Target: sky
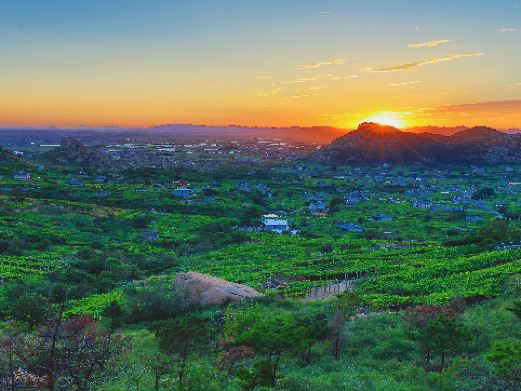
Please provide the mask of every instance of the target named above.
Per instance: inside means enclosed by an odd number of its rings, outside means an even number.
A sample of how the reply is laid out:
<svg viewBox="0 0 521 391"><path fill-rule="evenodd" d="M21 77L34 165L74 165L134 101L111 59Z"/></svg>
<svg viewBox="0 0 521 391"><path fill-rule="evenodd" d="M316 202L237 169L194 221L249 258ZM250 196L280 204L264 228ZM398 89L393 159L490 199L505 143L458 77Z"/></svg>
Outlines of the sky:
<svg viewBox="0 0 521 391"><path fill-rule="evenodd" d="M500 128L521 128L521 0L234 0L0 0L0 125L121 126L141 127L169 123L186 123L216 125L238 124L255 126L326 125L349 128L365 120L375 119L402 127L422 125L484 125Z"/></svg>

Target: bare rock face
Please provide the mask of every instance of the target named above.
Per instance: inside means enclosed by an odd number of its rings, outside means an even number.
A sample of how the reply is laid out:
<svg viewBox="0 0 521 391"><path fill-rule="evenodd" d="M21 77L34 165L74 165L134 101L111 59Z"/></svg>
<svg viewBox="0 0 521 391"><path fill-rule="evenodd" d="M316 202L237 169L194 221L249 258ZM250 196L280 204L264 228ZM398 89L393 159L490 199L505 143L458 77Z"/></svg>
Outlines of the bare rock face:
<svg viewBox="0 0 521 391"><path fill-rule="evenodd" d="M223 305L229 302L257 298L263 296L263 294L250 287L240 284L231 282L218 278L194 272L180 273L176 275L175 290L180 293L183 293L190 302L196 305L202 306Z"/></svg>

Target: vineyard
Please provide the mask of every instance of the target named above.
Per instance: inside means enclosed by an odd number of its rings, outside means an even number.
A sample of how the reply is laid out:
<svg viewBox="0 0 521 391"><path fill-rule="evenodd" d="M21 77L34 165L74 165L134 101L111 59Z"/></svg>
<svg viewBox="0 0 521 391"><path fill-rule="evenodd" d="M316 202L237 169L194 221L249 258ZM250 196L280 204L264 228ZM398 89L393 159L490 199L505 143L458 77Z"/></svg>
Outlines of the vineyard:
<svg viewBox="0 0 521 391"><path fill-rule="evenodd" d="M252 286L271 295L286 297L303 297L313 287L327 285L346 280L374 307L391 307L421 304L444 304L459 296L472 300L497 295L503 283L511 276L520 272L521 251L516 249L500 251L475 245L443 246L447 233L456 226L463 232L474 231L485 223L466 221L464 215L455 215L445 211L434 212L413 208L410 202L384 203L370 199L361 205L340 208L326 217L310 217L307 212L305 195L309 193L326 193L332 189L338 190L339 180L326 178L320 181L309 179L302 181L289 193L281 184L288 181L287 174L277 174L270 180L265 180L262 189L269 188L269 193L233 190L243 182L229 178L211 191L214 201L212 205L177 200L168 189L141 183L118 183L102 185L88 181L78 190L57 172L47 174L42 172L37 187L27 188L24 196L12 197L4 191L0 217L0 234L10 249L0 257L0 275L4 281L29 275L41 275L67 266L76 259L83 249L94 245L146 263L147 258L160 256L175 259L175 266L161 274L193 270ZM266 233L246 232L234 239L232 233L244 206L250 204L252 195L266 211L284 208L292 224L304 233L295 236ZM337 224L343 221L361 221L374 236L343 233ZM378 191L379 198L400 196L404 190L385 186ZM159 241L142 241L144 226L159 233ZM472 212L483 221L491 220L490 212L486 208ZM391 221L373 222L370 217L378 213L392 216ZM276 291L265 290L264 285L274 281L282 283ZM93 201L93 196L103 188L111 196ZM214 216L210 209L223 211L222 217ZM380 236L379 230L390 232L387 239ZM447 186L455 186L456 179L447 179ZM367 186L367 179L362 178L357 186ZM357 188L352 181L344 191ZM517 211L519 206L513 201L510 210ZM448 196L438 196L439 202L448 201ZM209 182L201 181L193 185L203 187ZM7 180L4 188L18 183ZM79 192L84 200L76 202ZM514 201L513 194L503 198ZM114 207L114 199L118 200L118 208ZM206 243L210 236L213 244ZM374 193L378 187L370 186Z"/></svg>

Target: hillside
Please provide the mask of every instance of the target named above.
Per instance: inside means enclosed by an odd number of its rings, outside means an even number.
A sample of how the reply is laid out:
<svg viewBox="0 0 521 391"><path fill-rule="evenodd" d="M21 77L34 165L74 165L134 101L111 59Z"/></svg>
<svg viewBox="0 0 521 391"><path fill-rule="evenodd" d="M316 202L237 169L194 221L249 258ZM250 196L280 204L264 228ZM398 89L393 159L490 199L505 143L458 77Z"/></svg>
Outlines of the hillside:
<svg viewBox="0 0 521 391"><path fill-rule="evenodd" d="M396 163L382 174L380 166L334 167L324 164L281 163L265 156L243 163L237 158L249 156L251 150L238 148L234 154L176 154L179 166L128 170L154 152L145 148L125 165L101 166L95 171L82 168L96 160L100 149L82 146L77 140L65 140L61 148L46 155L65 160L63 166L46 164L35 154L32 164L40 166L31 180L15 179L11 174L20 170L14 163L27 161L6 151L0 167L10 174L0 176L0 341L0 390L10 389L11 371L1 359L12 345L16 362L28 375L18 377L15 390L29 389L35 378L45 390L49 354L48 331L58 323L57 346L59 357L73 357L60 362L59 389L87 389L68 387L70 376L99 356L96 381L84 380L93 391L134 390L140 378L140 390L225 390L232 391L285 390L289 391L354 390L454 391L483 389L482 384L491 384L490 390L514 390L518 384L504 382L511 372L497 372L490 357L502 352L496 341L512 340L512 350L521 344L521 330L517 316L508 309L518 304L521 266L521 210L517 188L504 184L521 182L521 165L490 166L469 174L468 165L435 168ZM374 139L378 153L409 153L430 143L445 144L446 136L416 135L408 150L397 148L410 138L394 128L365 126L352 134L358 148ZM454 142L475 144L490 137L502 140L503 136L487 130L461 133ZM261 216L275 213L290 226L285 234L272 231ZM450 339L453 347L444 357L431 342ZM192 191L186 198L175 191L188 185ZM467 373L468 363L479 365L478 371ZM35 354L26 357L28 340ZM274 365L273 354L280 354L280 364Z"/></svg>
<svg viewBox="0 0 521 391"><path fill-rule="evenodd" d="M459 132L451 136L446 136L429 133L417 133L403 132L396 128L373 123L362 123L358 129L339 138L319 151L310 155L310 159L315 160L339 163L371 163L396 162L410 163L414 162L443 163L509 163L521 161L521 136L506 134L490 128L482 127L477 127Z"/></svg>
<svg viewBox="0 0 521 391"><path fill-rule="evenodd" d="M30 170L34 168L34 163L30 162L25 159L21 157L16 155L11 151L0 146L0 175L11 175L16 172L21 171Z"/></svg>

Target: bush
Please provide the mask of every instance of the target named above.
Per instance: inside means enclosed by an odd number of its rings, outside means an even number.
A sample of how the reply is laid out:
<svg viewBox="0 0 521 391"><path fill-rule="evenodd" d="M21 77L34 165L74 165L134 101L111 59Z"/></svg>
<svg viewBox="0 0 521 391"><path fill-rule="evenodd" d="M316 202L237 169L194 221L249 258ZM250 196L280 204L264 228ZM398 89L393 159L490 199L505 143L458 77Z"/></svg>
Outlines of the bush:
<svg viewBox="0 0 521 391"><path fill-rule="evenodd" d="M183 296L175 292L171 281L158 281L156 282L146 282L140 286L135 285L126 289L124 293L128 304L129 318L129 322L149 321L167 319L186 310L189 305L188 300Z"/></svg>
<svg viewBox="0 0 521 391"><path fill-rule="evenodd" d="M472 194L471 198L474 200L480 200L490 198L494 196L495 195L495 191L494 189L489 187L484 187L486 188L481 188L477 190Z"/></svg>

